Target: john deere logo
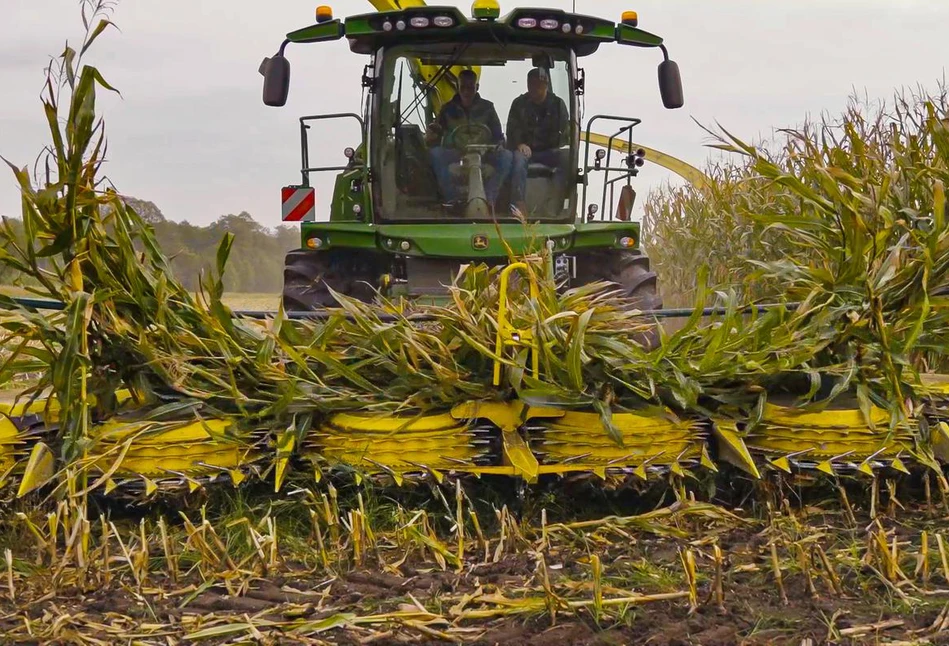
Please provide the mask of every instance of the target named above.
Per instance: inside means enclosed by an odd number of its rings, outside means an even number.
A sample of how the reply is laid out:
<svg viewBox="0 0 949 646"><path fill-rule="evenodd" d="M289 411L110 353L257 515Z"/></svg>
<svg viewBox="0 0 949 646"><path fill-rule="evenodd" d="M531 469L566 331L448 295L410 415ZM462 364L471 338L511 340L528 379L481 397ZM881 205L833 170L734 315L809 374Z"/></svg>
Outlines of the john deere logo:
<svg viewBox="0 0 949 646"><path fill-rule="evenodd" d="M479 234L472 237L472 245L474 249L479 250L483 250L488 248L489 244L489 240L487 236L482 234Z"/></svg>

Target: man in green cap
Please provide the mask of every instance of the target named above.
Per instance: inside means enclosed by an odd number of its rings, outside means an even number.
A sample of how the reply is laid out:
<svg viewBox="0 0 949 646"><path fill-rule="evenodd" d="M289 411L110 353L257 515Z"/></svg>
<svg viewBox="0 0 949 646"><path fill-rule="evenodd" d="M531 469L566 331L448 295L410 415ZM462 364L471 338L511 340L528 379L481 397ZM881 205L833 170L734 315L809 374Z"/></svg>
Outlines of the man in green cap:
<svg viewBox="0 0 949 646"><path fill-rule="evenodd" d="M565 186L566 173L569 162L569 112L563 100L550 92L548 71L543 68L532 68L527 77L528 91L514 100L509 113L507 128L507 141L514 154L511 175L511 201L522 213L527 214L526 193L529 163L537 163L554 169L554 203L560 204Z"/></svg>

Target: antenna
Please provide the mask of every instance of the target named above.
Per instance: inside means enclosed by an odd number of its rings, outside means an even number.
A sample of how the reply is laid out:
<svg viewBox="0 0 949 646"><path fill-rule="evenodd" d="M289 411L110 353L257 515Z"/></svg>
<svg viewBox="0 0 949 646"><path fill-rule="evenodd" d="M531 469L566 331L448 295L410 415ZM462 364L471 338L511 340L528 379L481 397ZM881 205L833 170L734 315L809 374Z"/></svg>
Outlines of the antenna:
<svg viewBox="0 0 949 646"><path fill-rule="evenodd" d="M576 13L576 0L573 0L573 4L572 13Z"/></svg>

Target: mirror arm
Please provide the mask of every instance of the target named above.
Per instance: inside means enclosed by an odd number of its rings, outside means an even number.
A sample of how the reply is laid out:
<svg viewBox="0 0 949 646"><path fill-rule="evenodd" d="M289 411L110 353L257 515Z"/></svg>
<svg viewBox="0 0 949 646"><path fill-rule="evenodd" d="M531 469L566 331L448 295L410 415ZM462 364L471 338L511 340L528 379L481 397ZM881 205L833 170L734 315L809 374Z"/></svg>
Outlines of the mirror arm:
<svg viewBox="0 0 949 646"><path fill-rule="evenodd" d="M262 76L266 76L266 71L267 65L271 59L270 57L265 57L260 66L258 71ZM277 56L284 56L284 52L286 47L291 41L288 39L282 43L278 49Z"/></svg>
<svg viewBox="0 0 949 646"><path fill-rule="evenodd" d="M665 45L660 43L659 48L660 48L662 52L664 57L664 61L668 61L669 60L669 56L668 51Z"/></svg>

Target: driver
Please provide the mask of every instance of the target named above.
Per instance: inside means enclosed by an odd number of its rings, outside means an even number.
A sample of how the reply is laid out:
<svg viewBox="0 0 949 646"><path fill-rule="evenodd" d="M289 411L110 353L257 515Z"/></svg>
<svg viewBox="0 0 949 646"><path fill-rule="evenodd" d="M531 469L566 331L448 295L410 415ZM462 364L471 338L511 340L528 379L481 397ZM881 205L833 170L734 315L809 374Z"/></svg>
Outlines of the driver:
<svg viewBox="0 0 949 646"><path fill-rule="evenodd" d="M442 197L449 202L457 202L460 198L459 189L451 177L450 165L459 161L463 155L459 150L441 145L439 141L456 127L477 124L485 126L490 130L492 140L479 143L498 144L498 149L483 155L484 162L494 167L495 171L485 183L485 196L493 210L499 190L510 174L513 157L512 152L503 147L504 138L500 120L493 103L482 98L478 92L479 85L475 71L463 70L458 77L458 92L441 110L435 122L430 125L426 133L426 143L431 146L430 155Z"/></svg>
<svg viewBox="0 0 949 646"><path fill-rule="evenodd" d="M514 152L511 176L511 201L521 213L527 214L526 195L529 162L538 163L554 168L554 199L558 201L565 187L565 174L569 161L569 150L561 147L567 146L569 113L563 100L549 91L549 74L545 68L532 68L527 77L527 92L514 100L510 110L507 127L508 145Z"/></svg>

